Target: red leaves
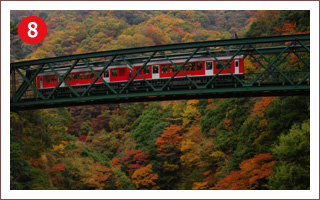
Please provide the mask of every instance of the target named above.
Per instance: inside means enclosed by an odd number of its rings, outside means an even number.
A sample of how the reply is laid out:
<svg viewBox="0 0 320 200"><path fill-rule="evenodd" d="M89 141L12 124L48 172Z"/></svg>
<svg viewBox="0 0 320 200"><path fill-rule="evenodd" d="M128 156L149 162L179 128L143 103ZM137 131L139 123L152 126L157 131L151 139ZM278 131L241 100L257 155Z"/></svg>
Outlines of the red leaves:
<svg viewBox="0 0 320 200"><path fill-rule="evenodd" d="M145 163L149 161L148 159L148 155L143 153L141 150L130 150L132 151L127 151L124 157L120 158L114 158L111 162L112 165L116 167L121 167L122 165L126 165L127 169L128 177L130 178L134 172L138 169L142 168Z"/></svg>
<svg viewBox="0 0 320 200"><path fill-rule="evenodd" d="M87 136L85 135L81 135L78 139L78 141L85 142L87 140Z"/></svg>
<svg viewBox="0 0 320 200"><path fill-rule="evenodd" d="M260 186L260 181L273 173L272 167L277 161L273 160L272 154L266 153L264 154L259 154L254 156L254 158L243 161L239 166L241 170L235 171L230 172L230 174L222 180L218 181L216 185L212 189L245 190L251 189L255 189Z"/></svg>
<svg viewBox="0 0 320 200"><path fill-rule="evenodd" d="M181 139L182 139L181 132L181 127L180 127L176 125L170 125L170 127L166 128L162 135L156 139L155 145L157 146L157 150L161 155L161 153L164 154L169 152L171 147L173 146L177 147L176 146L180 145Z"/></svg>
<svg viewBox="0 0 320 200"><path fill-rule="evenodd" d="M60 164L56 164L53 168L53 169L61 171L65 171L65 167Z"/></svg>

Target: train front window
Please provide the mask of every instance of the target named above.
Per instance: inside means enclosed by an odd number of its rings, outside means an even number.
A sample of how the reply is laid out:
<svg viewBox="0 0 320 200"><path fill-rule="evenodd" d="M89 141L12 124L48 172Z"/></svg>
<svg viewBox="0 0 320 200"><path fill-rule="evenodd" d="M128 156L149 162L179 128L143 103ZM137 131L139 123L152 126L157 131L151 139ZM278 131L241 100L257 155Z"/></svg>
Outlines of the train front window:
<svg viewBox="0 0 320 200"><path fill-rule="evenodd" d="M206 64L206 70L212 70L213 66L213 62L211 61L207 61Z"/></svg>
<svg viewBox="0 0 320 200"><path fill-rule="evenodd" d="M56 77L57 76L53 75L51 77L51 82L54 83L56 82Z"/></svg>
<svg viewBox="0 0 320 200"><path fill-rule="evenodd" d="M197 62L197 70L202 70L203 68L203 63L201 62Z"/></svg>
<svg viewBox="0 0 320 200"><path fill-rule="evenodd" d="M149 74L150 70L150 68L151 67L148 66L144 67L143 72L145 74Z"/></svg>
<svg viewBox="0 0 320 200"><path fill-rule="evenodd" d="M112 69L111 72L112 77L117 77L118 75L118 69Z"/></svg>
<svg viewBox="0 0 320 200"><path fill-rule="evenodd" d="M167 71L167 65L165 64L166 65L161 65L162 74L163 73L167 73L168 69Z"/></svg>
<svg viewBox="0 0 320 200"><path fill-rule="evenodd" d="M45 83L50 83L50 76L45 76Z"/></svg>

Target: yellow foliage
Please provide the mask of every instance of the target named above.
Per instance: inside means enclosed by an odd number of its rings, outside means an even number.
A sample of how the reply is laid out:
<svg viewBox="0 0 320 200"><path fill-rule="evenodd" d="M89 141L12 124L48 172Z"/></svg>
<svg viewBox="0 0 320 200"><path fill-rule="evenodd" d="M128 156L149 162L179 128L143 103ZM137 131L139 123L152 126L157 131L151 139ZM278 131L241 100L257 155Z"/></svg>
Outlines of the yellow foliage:
<svg viewBox="0 0 320 200"><path fill-rule="evenodd" d="M181 149L179 149L183 152L188 151L188 150L192 148L190 147L196 143L194 142L190 139L186 139L188 140L183 140L181 144Z"/></svg>
<svg viewBox="0 0 320 200"><path fill-rule="evenodd" d="M195 120L199 119L199 118L201 114L197 109L195 106L198 102L198 100L190 100L187 102L187 106L183 113L181 114L183 118L182 117L183 123L183 127L186 127Z"/></svg>
<svg viewBox="0 0 320 200"><path fill-rule="evenodd" d="M68 141L60 141L62 142L58 145L53 145L54 151L60 154L63 154L64 153L64 149L65 147L68 143Z"/></svg>
<svg viewBox="0 0 320 200"><path fill-rule="evenodd" d="M256 64L252 62L248 59L244 59L245 73L255 73L257 71L258 67L258 65L254 65Z"/></svg>
<svg viewBox="0 0 320 200"><path fill-rule="evenodd" d="M171 164L166 161L165 161L163 165L163 167L165 170L166 171L174 171L178 169L179 167L179 165Z"/></svg>

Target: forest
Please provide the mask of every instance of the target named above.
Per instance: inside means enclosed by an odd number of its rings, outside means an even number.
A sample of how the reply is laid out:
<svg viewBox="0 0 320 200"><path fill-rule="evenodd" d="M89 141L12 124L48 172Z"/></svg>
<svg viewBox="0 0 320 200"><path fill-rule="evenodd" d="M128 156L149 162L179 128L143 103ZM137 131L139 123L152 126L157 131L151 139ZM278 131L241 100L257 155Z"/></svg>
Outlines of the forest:
<svg viewBox="0 0 320 200"><path fill-rule="evenodd" d="M203 99L112 104L102 105L80 106L12 112L10 114L10 190L17 190L310 190L310 96L285 96L283 97L252 97ZM235 38L235 32L239 38L310 33L310 11L230 11L215 10L157 11L84 11L11 11L10 26L11 35L10 56L11 62L118 49L166 44ZM26 16L38 16L44 20L49 31L43 42L33 45L23 43L18 36L17 28L20 21ZM289 68L300 69L304 67L295 56L289 56L285 64ZM256 68L253 62L245 61L245 69L253 72Z"/></svg>

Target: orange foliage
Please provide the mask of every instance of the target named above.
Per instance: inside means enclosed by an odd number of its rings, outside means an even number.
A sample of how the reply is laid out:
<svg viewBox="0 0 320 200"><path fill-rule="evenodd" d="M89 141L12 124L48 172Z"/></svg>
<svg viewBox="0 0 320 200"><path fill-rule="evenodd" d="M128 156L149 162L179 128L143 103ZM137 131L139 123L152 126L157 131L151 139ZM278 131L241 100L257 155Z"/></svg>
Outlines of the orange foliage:
<svg viewBox="0 0 320 200"><path fill-rule="evenodd" d="M260 101L257 101L251 113L247 119L246 122L250 122L256 115L258 115L262 117L264 114L263 112L265 109L276 97L262 97Z"/></svg>
<svg viewBox="0 0 320 200"><path fill-rule="evenodd" d="M171 147L173 146L176 147L180 144L182 136L181 135L181 127L180 127L176 125L170 125L170 127L167 127L164 131L162 135L156 139L155 145L157 146L157 150L160 154L164 154L169 152Z"/></svg>
<svg viewBox="0 0 320 200"><path fill-rule="evenodd" d="M183 138L182 140L180 149L183 154L180 158L182 162L182 165L189 167L193 167L193 166L197 165L200 160L200 152L201 148L198 148L200 143L204 140L204 136L201 132L200 130L201 128L199 124L198 124L194 126L189 131L183 134Z"/></svg>
<svg viewBox="0 0 320 200"><path fill-rule="evenodd" d="M121 158L115 158L110 161L110 162L112 166L117 167L121 167L122 163L121 162Z"/></svg>
<svg viewBox="0 0 320 200"><path fill-rule="evenodd" d="M92 173L90 177L86 178L83 178L81 181L88 186L91 187L98 189L103 189L105 185L105 181L111 176L112 176L112 170L108 168L103 164L98 162L95 163L95 164L89 167L90 174L91 173Z"/></svg>
<svg viewBox="0 0 320 200"><path fill-rule="evenodd" d="M195 182L194 184L195 186L191 189L196 190L207 190L208 188L208 184L205 180L205 182Z"/></svg>
<svg viewBox="0 0 320 200"><path fill-rule="evenodd" d="M225 119L223 123L224 128L225 128L229 133L232 129L233 120L226 118Z"/></svg>
<svg viewBox="0 0 320 200"><path fill-rule="evenodd" d="M149 164L145 167L141 167L143 168L138 169L133 173L132 177L132 181L136 186L137 188L142 189L159 189L158 185L157 187L155 182L158 178L158 175L153 173L152 166L153 165Z"/></svg>
<svg viewBox="0 0 320 200"><path fill-rule="evenodd" d="M240 170L236 171L232 171L228 176L221 180L217 182L217 184L211 189L224 190L250 190L255 189L261 185L260 181L266 177L271 175L273 172L272 166L278 161L272 160L273 156L268 153L263 154L259 154L254 156L254 158L243 161L239 166Z"/></svg>
<svg viewBox="0 0 320 200"><path fill-rule="evenodd" d="M282 34L302 34L302 32L297 32L297 27L296 22L282 22L280 26L274 26L273 29L275 33Z"/></svg>

